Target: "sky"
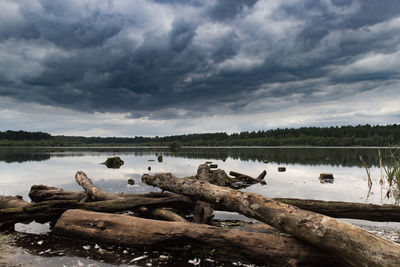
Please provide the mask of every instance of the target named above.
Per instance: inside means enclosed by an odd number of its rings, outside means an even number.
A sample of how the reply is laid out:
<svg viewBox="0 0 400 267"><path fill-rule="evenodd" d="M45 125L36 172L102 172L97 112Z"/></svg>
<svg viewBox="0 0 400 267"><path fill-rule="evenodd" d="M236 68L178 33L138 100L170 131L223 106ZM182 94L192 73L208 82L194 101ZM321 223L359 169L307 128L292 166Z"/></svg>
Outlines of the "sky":
<svg viewBox="0 0 400 267"><path fill-rule="evenodd" d="M0 131L11 130L41 131L53 134L95 136L157 136L209 132L234 132L272 129L285 127L358 125L363 124L382 125L400 123L400 2L396 0L287 0L283 1L229 0L73 0L65 1L43 0L0 0Z"/></svg>

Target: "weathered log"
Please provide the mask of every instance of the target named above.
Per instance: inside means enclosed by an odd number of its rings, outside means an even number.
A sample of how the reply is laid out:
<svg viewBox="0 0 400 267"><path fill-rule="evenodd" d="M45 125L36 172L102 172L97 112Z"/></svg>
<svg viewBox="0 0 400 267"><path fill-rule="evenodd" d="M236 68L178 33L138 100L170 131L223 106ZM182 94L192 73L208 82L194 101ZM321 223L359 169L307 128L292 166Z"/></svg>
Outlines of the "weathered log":
<svg viewBox="0 0 400 267"><path fill-rule="evenodd" d="M84 190L88 199L93 200L99 201L106 200L122 199L122 197L121 197L116 194L109 193L102 190L96 187L83 171L78 171L75 176L76 182L83 187Z"/></svg>
<svg viewBox="0 0 400 267"><path fill-rule="evenodd" d="M194 222L196 223L203 224L210 223L213 216L213 212L214 212L213 206L209 203L201 201L196 201L194 211ZM207 182L210 180L211 176L210 166L206 164L203 164L198 167L196 178L197 180Z"/></svg>
<svg viewBox="0 0 400 267"><path fill-rule="evenodd" d="M333 201L311 200L304 199L284 198L274 198L273 200L292 205L302 209L319 213L332 217L339 218L344 218L359 219L377 221L387 221L400 222L400 206L396 205L390 205L388 204L382 205L359 203L347 202Z"/></svg>
<svg viewBox="0 0 400 267"><path fill-rule="evenodd" d="M83 199L86 193L79 191L69 191L61 189L54 187L43 185L33 185L29 194L33 202L39 202L53 200L77 200L79 201ZM189 197L178 194L165 192L150 192L143 194L136 194L116 193L116 195L122 198L140 197L163 198L172 196L181 199L183 203L185 203L188 205L193 205L192 201ZM113 195L115 194L109 193Z"/></svg>
<svg viewBox="0 0 400 267"><path fill-rule="evenodd" d="M12 224L19 222L27 223L33 221L35 221L43 223L57 219L65 210L72 209L82 209L95 211L108 212L131 211L140 211L141 208L145 207L150 210L165 207L173 208L179 210L186 204L179 196L171 195L172 196L162 198L140 197L142 196L103 201L89 202L80 202L76 200L59 200L47 201L36 203L31 203L27 206L10 208L0 210L0 226ZM167 218L168 221L172 218L169 214ZM160 212L157 216L161 216Z"/></svg>
<svg viewBox="0 0 400 267"><path fill-rule="evenodd" d="M69 191L50 186L44 185L33 185L30 190L29 196L32 201L35 202L39 202L53 200L81 200L85 197L85 193L84 192L76 191Z"/></svg>
<svg viewBox="0 0 400 267"><path fill-rule="evenodd" d="M254 218L268 224L294 236L310 244L314 245L334 254L351 264L357 266L398 266L400 259L400 245L394 243L367 232L356 226L342 222L327 216L304 210L257 195L214 185L204 182L186 178L181 179L173 176L169 172L152 176L146 174L142 176L142 181L147 184L159 187L166 190L183 194L203 200L214 204L219 207L240 213L249 217Z"/></svg>
<svg viewBox="0 0 400 267"><path fill-rule="evenodd" d="M78 171L75 176L76 180L84 189L86 193L87 198L95 201L108 200L116 200L127 199L131 197L121 194L109 193L104 191L96 187L83 171ZM163 211L158 209L147 214L156 216L156 218L162 219L164 215L166 220L187 221L178 214L173 214L174 212L170 210ZM137 198L134 194L132 197Z"/></svg>
<svg viewBox="0 0 400 267"><path fill-rule="evenodd" d="M400 206L388 204L381 205L360 203L333 201L327 201L306 199L284 198L273 198L273 200L288 204L307 210L319 213L336 218L342 218L359 219L375 221L385 221L400 222ZM70 200L75 199L80 201L85 193L77 191L66 191L52 187L37 185L31 187L34 188L41 188L41 190L35 190L30 192L31 200L35 199L35 202L41 201L58 200ZM186 196L170 193L151 192L153 193L141 194L117 194L121 197L128 198L132 196L141 197L163 197L174 196L182 199L182 207L181 211L190 210L195 205L190 198ZM28 201L23 205L29 205ZM40 195L35 195L39 192Z"/></svg>
<svg viewBox="0 0 400 267"><path fill-rule="evenodd" d="M157 219L169 221L182 222L187 222L187 220L183 218L183 217L172 211L168 209L162 208L149 209L144 207L140 209L139 209L138 213L143 217L148 217L152 219Z"/></svg>
<svg viewBox="0 0 400 267"><path fill-rule="evenodd" d="M23 200L22 196L1 196L0 194L0 209L15 208L29 206L30 204L30 203Z"/></svg>
<svg viewBox="0 0 400 267"><path fill-rule="evenodd" d="M341 266L341 262L335 257L291 237L280 235L232 230L206 225L200 225L191 223L158 221L123 215L109 214L77 210L67 210L57 222L54 229L54 234L74 238L91 240L100 243L116 244L126 246L145 246L160 247L166 250L172 244L179 243L182 248L184 244L206 244L217 250L217 254L223 251L229 251L233 257L242 256L253 261L259 261L266 265L281 266L291 266L295 265L318 266L323 262L325 266Z"/></svg>
<svg viewBox="0 0 400 267"><path fill-rule="evenodd" d="M16 195L18 196L0 196L0 210L3 209L9 209L22 208L26 207L30 205L30 203L23 200L22 196ZM11 231L14 227L14 223L12 222L1 222L1 219L0 221L0 230L10 229ZM1 214L0 217L1 218Z"/></svg>

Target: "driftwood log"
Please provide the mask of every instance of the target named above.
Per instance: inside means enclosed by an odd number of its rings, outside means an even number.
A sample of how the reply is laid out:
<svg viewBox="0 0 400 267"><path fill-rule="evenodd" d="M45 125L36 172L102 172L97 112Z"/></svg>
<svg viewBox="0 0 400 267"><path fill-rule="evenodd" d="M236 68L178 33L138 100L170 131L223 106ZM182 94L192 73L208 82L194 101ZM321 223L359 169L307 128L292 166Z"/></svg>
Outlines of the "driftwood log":
<svg viewBox="0 0 400 267"><path fill-rule="evenodd" d="M355 266L398 266L400 259L400 245L394 243L367 232L358 227L337 220L327 216L303 210L293 206L275 201L255 194L238 191L189 178L178 178L169 173L163 173L152 176L146 174L142 176L142 181L147 184L159 187L159 188L182 194L212 203L217 207L237 212L268 224L294 236L308 243L316 246L334 254Z"/></svg>
<svg viewBox="0 0 400 267"><path fill-rule="evenodd" d="M120 194L110 193L97 188L87 176L84 172L78 171L75 176L77 183L81 185L86 193L86 197L80 201L85 201L89 200L93 201L112 200L120 200L134 198L138 198L138 196L130 194ZM140 209L137 211L142 211L144 210L143 214L159 219L164 219L170 221L177 221L179 222L186 221L185 219L173 211L171 210L166 210L162 208L157 208L149 211L149 207L146 207L146 209Z"/></svg>
<svg viewBox="0 0 400 267"><path fill-rule="evenodd" d="M31 203L24 201L20 196L10 197L6 197L0 196L0 228L9 228L18 222L27 223L34 221L42 223L50 221L54 221L65 211L69 209L80 209L107 212L134 211L139 215L172 221L187 221L174 212L163 208L167 208L185 212L193 209L193 203L191 199L185 196L176 194L166 193L130 194L115 194L106 192L94 186L90 179L82 172L78 172L76 176L76 180L85 190L85 192L73 191L66 191L57 188L44 185L36 185L32 186L29 195L32 200L37 202ZM84 202L88 200L92 200L92 202Z"/></svg>
<svg viewBox="0 0 400 267"><path fill-rule="evenodd" d="M230 174L236 178L229 177L223 170L219 169L215 170L211 170L210 165L206 164L201 164L198 168L196 176L194 178L200 181L208 182L215 185L228 187L234 189L238 189L245 188L249 186L257 183L261 183L266 184L262 181L266 175L266 171L263 171L257 178L253 178L247 175L235 172L230 172ZM198 200L195 205L194 218L194 222L199 223L210 223L213 216L214 209L212 204L202 201Z"/></svg>
<svg viewBox="0 0 400 267"><path fill-rule="evenodd" d="M308 200L291 198L274 198L273 200L284 203L292 205L302 209L326 215L331 217L340 218L361 219L365 220L378 221L387 221L400 222L400 206L387 204L383 205L370 204L346 202L334 201Z"/></svg>
<svg viewBox="0 0 400 267"><path fill-rule="evenodd" d="M39 202L53 200L77 200L79 201L85 198L86 194L84 192L76 191L69 191L50 186L44 185L33 185L30 190L29 196L32 201L35 202Z"/></svg>
<svg viewBox="0 0 400 267"><path fill-rule="evenodd" d="M59 200L47 201L36 203L31 203L27 206L3 209L0 210L0 227L5 225L14 224L18 222L22 222L27 223L32 221L45 222L56 220L63 212L69 209L81 209L95 211L108 212L133 211L143 215L143 207L151 210L163 207L169 207L179 209L184 205L180 197L172 196L162 198L140 197L132 197L124 199L90 202L81 202L74 200ZM175 220L177 217L168 212L161 213L156 211L156 215L158 218L163 216L163 213L166 216L165 220Z"/></svg>
<svg viewBox="0 0 400 267"><path fill-rule="evenodd" d="M69 191L50 186L44 185L33 185L30 190L29 196L33 202L38 202L54 200L74 200L81 201L86 196L85 192L77 191ZM192 200L188 197L179 194L164 192L151 192L143 194L135 194L117 193L111 195L116 195L122 198L140 197L159 198L171 197L172 196L182 200L183 208L189 208L193 205ZM26 202L29 206L29 202Z"/></svg>
<svg viewBox="0 0 400 267"><path fill-rule="evenodd" d="M195 203L194 216L194 222L197 223L203 224L207 223L209 224L210 223L213 216L214 209L212 204L202 201L196 201ZM211 179L211 171L209 165L205 164L201 164L203 165L200 165L197 171L197 175L195 177L197 180L205 182L209 182ZM217 183L219 179L217 177L213 182Z"/></svg>
<svg viewBox="0 0 400 267"><path fill-rule="evenodd" d="M30 203L23 200L22 196L18 196L18 195L16 196L0 196L0 209L15 208L21 207L25 207L30 205Z"/></svg>
<svg viewBox="0 0 400 267"><path fill-rule="evenodd" d="M232 230L206 225L181 222L169 222L146 219L129 216L77 210L67 210L57 222L54 229L54 234L74 238L84 239L104 243L110 243L127 246L144 246L161 247L165 249L178 243L183 249L183 245L197 243L202 245L207 244L220 253L224 251L230 252L233 258L240 256L260 262L266 265L281 266L320 266L321 262L326 266L342 266L343 262L333 256L294 238L288 236Z"/></svg>
<svg viewBox="0 0 400 267"><path fill-rule="evenodd" d="M273 198L273 200L288 204L307 210L323 214L331 217L340 218L344 218L359 219L375 221L385 221L400 222L400 206L387 204L383 205L334 201L326 201L306 199L286 198ZM68 191L43 185L33 185L29 194L32 201L36 202L54 200L76 200L80 201L85 196L84 192L74 191ZM158 198L172 196L180 197L182 200L182 211L188 211L192 209L194 205L191 199L182 195L167 193L152 192L154 193L140 194L118 194L119 196L127 198L135 196ZM22 200L24 206L26 206L31 204ZM19 207L17 206L11 206L11 201L7 207ZM2 202L0 196L0 203L5 203L4 201ZM18 197L10 197L14 200ZM17 200L17 203L22 201L21 200Z"/></svg>

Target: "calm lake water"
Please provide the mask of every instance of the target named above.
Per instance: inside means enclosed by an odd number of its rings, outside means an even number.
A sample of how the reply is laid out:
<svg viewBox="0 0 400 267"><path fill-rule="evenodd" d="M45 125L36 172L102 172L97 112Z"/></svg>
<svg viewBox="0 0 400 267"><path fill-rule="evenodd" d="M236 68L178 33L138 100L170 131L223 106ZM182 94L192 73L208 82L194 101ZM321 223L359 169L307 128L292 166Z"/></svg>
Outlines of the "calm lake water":
<svg viewBox="0 0 400 267"><path fill-rule="evenodd" d="M198 165L211 161L226 172L235 171L257 177L263 170L267 170L266 185L256 184L243 190L269 197L283 197L356 202L381 204L386 203L395 203L395 199L386 197L387 183L379 184L381 174L378 157L378 148L288 148L266 147L214 148L183 148L178 152L172 152L165 148L140 148L120 147L84 148L80 147L62 148L4 148L0 149L0 195L20 195L29 202L28 192L33 184L45 184L68 190L82 190L75 180L74 175L79 170L84 171L96 186L110 192L142 193L161 190L141 183L141 175L147 173L170 172L178 177L195 175ZM43 257L35 242L43 237L38 236L31 242L25 240L21 246L32 245L30 250L35 256L29 255L21 256L22 261L35 261L35 266L58 265L74 266L82 263L94 266L106 266L108 265L90 254L64 256L48 255L53 257ZM17 224L16 229L23 232L39 233L48 231L48 226ZM119 156L126 162L118 169L110 169L101 163L111 156ZM373 184L369 194L366 172L358 156L362 156L370 171ZM333 183L322 183L319 178L320 173L331 173L334 177ZM234 214L221 212L215 217L225 219L241 219L245 218ZM185 265L192 255L188 255L180 263L176 256L170 265ZM109 262L121 264L125 262L122 256ZM128 185L127 181L130 177L135 180L135 185ZM158 154L163 156L163 162L156 161ZM286 167L286 172L279 172L277 167ZM384 156L388 153L388 149L380 149ZM59 251L50 246L46 251ZM140 252L136 251L130 257L139 256ZM82 251L82 245L75 251ZM147 266L143 263L137 266ZM375 226L380 223L369 224Z"/></svg>
<svg viewBox="0 0 400 267"><path fill-rule="evenodd" d="M268 171L265 180L267 185L253 185L245 190L269 197L286 197L359 202L366 203L394 203L393 199L385 197L386 189L386 184L379 185L380 172L377 148L259 148L183 148L178 152L171 152L166 149L158 148L102 148L0 148L0 195L22 195L27 201L30 187L35 184L45 184L67 189L82 190L75 182L74 175L79 170L84 171L93 181L97 186L111 192L142 193L152 191L158 191L158 189L142 184L140 178L145 173L170 172L178 177L195 175L198 165L211 161L226 172L233 171L244 173L256 177L264 170ZM110 169L101 163L111 156L120 156L126 163L118 169ZM365 169L358 156L362 156L370 169L373 183L371 192L368 196L368 188L367 177ZM320 183L319 173L332 173L334 177L333 183ZM128 178L133 178L136 182L134 186L126 184ZM285 172L278 172L279 165L287 168ZM157 162L157 155L163 155L163 162ZM384 156L386 150L381 149ZM147 171L150 166L152 171Z"/></svg>

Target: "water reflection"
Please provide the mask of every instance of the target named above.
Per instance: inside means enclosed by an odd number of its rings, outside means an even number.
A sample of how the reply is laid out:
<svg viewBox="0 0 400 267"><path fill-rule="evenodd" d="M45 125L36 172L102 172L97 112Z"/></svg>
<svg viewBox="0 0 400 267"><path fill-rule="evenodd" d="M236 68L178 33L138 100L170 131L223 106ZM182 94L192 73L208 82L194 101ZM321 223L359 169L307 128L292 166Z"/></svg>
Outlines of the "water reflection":
<svg viewBox="0 0 400 267"><path fill-rule="evenodd" d="M0 161L3 161L9 163L16 162L23 163L21 162L32 161L42 161L50 159L51 155L43 150L35 150L28 148L17 148L1 147L0 150Z"/></svg>
<svg viewBox="0 0 400 267"><path fill-rule="evenodd" d="M362 166L359 157L362 156L368 167L374 166L378 166L379 162L378 157L378 149L374 148L370 149L366 148L313 148L309 147L291 148L267 147L238 147L222 148L208 147L182 148L180 151L172 152L165 148L104 147L82 147L60 148L55 147L41 148L3 148L0 148L0 161L11 162L37 161L46 160L55 157L81 157L89 154L94 156L103 155L114 155L157 156L161 155L161 158L157 157L158 161L162 161L162 154L172 157L195 159L205 159L220 160L224 161L228 158L244 161L274 162L284 164L330 165L337 166ZM388 149L380 149L385 151Z"/></svg>
<svg viewBox="0 0 400 267"><path fill-rule="evenodd" d="M270 197L290 197L344 201L380 203L390 203L394 201L385 197L385 183L382 187L379 183L380 173L377 164L377 149L358 149L295 148L185 148L177 152L171 152L166 149L156 148L48 148L15 149L1 149L0 153L4 161L0 163L0 195L12 195L19 194L29 201L28 193L32 184L46 184L70 190L82 190L75 182L74 175L79 170L83 170L100 187L111 192L141 193L159 190L141 183L141 174L146 173L170 172L179 177L190 176L195 174L199 164L210 161L227 172L236 171L256 178L263 170L267 171L266 181L267 185L256 184L245 190ZM373 182L371 193L367 199L368 185L364 168L358 158L362 154L366 163L371 169L371 174ZM108 157L120 156L124 163L119 169L108 169L103 163ZM331 173L335 178L333 183L321 183L319 178L321 173ZM47 160L43 161L21 160L13 161L8 158L9 154L18 159L30 159L45 155ZM286 172L279 172L277 167L286 167ZM132 178L134 185L129 185L127 180ZM161 154L163 161L157 160Z"/></svg>

